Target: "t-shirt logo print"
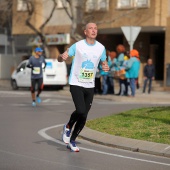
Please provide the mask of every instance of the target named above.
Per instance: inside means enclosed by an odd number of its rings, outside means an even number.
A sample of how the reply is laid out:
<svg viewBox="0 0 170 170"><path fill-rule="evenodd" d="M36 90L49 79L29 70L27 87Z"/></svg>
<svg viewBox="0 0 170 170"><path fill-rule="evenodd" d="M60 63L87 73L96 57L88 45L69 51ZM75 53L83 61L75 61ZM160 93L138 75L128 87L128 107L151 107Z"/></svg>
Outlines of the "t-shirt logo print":
<svg viewBox="0 0 170 170"><path fill-rule="evenodd" d="M93 63L89 60L87 60L83 62L81 68L79 76L79 81L82 82L92 82L93 81L94 73L94 63Z"/></svg>

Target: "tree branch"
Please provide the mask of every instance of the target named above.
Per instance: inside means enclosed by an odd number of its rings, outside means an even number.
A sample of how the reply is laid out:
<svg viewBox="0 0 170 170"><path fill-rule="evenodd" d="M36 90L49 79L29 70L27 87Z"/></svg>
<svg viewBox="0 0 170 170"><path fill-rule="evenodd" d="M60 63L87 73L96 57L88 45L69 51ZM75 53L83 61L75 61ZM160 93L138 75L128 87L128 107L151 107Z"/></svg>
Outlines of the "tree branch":
<svg viewBox="0 0 170 170"><path fill-rule="evenodd" d="M35 9L34 5L32 1L26 1L28 14L28 17L25 22L26 22L26 25L30 27L36 34L40 35L41 33L37 30L39 29L36 29L30 21L35 10Z"/></svg>
<svg viewBox="0 0 170 170"><path fill-rule="evenodd" d="M48 22L49 22L52 17L57 5L56 0L52 0L54 4L50 14L49 16L44 23L40 26L40 30L44 30L43 29Z"/></svg>
<svg viewBox="0 0 170 170"><path fill-rule="evenodd" d="M69 12L63 1L64 0L61 0L63 6L66 13L72 22L73 18L73 13L71 11L71 15ZM68 0L67 1L69 5L70 8L71 6L71 2Z"/></svg>

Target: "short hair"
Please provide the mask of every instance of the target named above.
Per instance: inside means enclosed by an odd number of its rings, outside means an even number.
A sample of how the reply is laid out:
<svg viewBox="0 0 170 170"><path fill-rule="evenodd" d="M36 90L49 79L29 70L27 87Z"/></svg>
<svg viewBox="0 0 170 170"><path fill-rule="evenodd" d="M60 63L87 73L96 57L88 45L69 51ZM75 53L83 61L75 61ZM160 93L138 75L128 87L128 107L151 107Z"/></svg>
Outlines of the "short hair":
<svg viewBox="0 0 170 170"><path fill-rule="evenodd" d="M84 26L84 30L86 30L89 24L95 24L97 27L97 24L93 22L89 22Z"/></svg>
<svg viewBox="0 0 170 170"><path fill-rule="evenodd" d="M120 53L124 53L125 52L125 48L124 45L120 44L116 47L117 52Z"/></svg>

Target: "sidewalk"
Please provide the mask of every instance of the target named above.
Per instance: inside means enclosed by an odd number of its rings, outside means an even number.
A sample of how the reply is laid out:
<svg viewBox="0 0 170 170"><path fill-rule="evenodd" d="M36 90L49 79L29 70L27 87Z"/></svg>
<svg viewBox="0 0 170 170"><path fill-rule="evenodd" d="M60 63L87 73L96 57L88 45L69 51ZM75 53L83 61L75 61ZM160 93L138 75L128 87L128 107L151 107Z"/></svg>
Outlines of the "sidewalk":
<svg viewBox="0 0 170 170"><path fill-rule="evenodd" d="M0 88L3 89L12 89L10 79L6 80L7 79L0 79Z"/></svg>
<svg viewBox="0 0 170 170"><path fill-rule="evenodd" d="M116 136L111 135L99 132L85 127L82 131L79 136L84 139L97 143L108 146L122 149L129 150L135 152L139 152L156 155L163 156L170 158L170 145L151 142L127 138ZM122 96L110 95L95 95L94 98L96 99L109 100L117 102L136 103L140 103L157 104L161 105L162 104L170 104L170 92L153 92L150 94L142 94L141 89L136 91L136 95L134 98ZM11 89L10 82L10 80L0 80L0 90L6 90ZM69 86L64 87L64 89L65 90L57 91L57 93L63 95L70 96L69 87Z"/></svg>
<svg viewBox="0 0 170 170"><path fill-rule="evenodd" d="M150 94L145 93L145 94L142 93L142 89L138 89L137 91L136 89L136 96L134 97L121 96L111 95L94 95L94 98L97 99L108 100L118 102L135 103L139 103L156 104L170 104L170 91L166 91L158 92L154 91ZM65 86L63 91L59 91L58 93L63 95L67 95L70 96L69 86ZM117 88L116 90L118 91Z"/></svg>
<svg viewBox="0 0 170 170"><path fill-rule="evenodd" d="M94 98L96 99L100 99L109 100L117 102L141 103L156 104L170 104L170 91L168 91L158 92L154 91L150 94L142 94L142 89L138 89L140 90L136 90L136 96L133 98L124 96L108 95L95 95ZM0 90L7 90L12 89L11 85L10 80L4 80L0 79ZM59 94L70 96L69 86L65 86L64 89L64 90L57 91L58 95ZM115 90L117 94L118 89L115 89Z"/></svg>

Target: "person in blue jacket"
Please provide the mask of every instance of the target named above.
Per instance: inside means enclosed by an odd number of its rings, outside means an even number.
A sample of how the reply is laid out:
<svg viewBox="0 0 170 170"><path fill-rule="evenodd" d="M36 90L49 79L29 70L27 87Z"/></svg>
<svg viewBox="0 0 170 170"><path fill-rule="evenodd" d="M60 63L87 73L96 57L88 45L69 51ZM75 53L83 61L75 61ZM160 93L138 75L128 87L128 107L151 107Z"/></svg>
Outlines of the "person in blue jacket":
<svg viewBox="0 0 170 170"><path fill-rule="evenodd" d="M125 77L129 79L131 92L131 97L135 97L136 85L136 79L138 78L140 66L139 53L137 50L134 49L130 51L130 58L126 63L126 65L124 65L126 69L126 72Z"/></svg>
<svg viewBox="0 0 170 170"><path fill-rule="evenodd" d="M102 78L102 95L107 95L108 93L109 83L108 85L109 81L109 72L105 72L102 68L102 66L103 65L99 64L99 72ZM108 50L106 55L107 55L106 61L107 60L109 68L111 67L112 63L108 55Z"/></svg>
<svg viewBox="0 0 170 170"><path fill-rule="evenodd" d="M119 45L118 44L116 48L117 54L117 59L116 57L114 61L114 65L117 71L118 70L121 68L122 68L124 61L124 57L126 53L126 51L124 45L120 44ZM115 95L127 95L128 93L128 89L127 91L128 87L128 84L126 79L121 79L120 77L119 82L119 88L120 86L118 94ZM125 91L123 91L122 85L123 86L125 87Z"/></svg>

